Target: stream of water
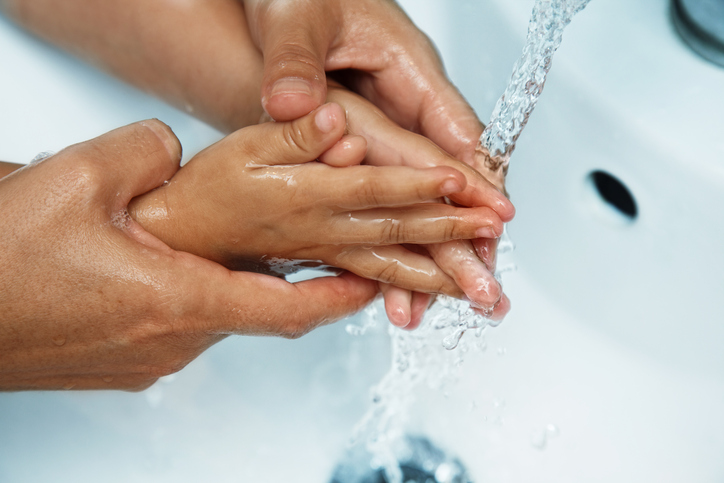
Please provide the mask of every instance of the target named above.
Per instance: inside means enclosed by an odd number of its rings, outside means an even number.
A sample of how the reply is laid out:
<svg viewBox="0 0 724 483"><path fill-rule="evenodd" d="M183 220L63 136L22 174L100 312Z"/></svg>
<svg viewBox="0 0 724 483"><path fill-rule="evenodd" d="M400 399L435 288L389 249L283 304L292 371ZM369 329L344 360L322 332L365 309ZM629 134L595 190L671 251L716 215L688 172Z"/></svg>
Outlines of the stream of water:
<svg viewBox="0 0 724 483"><path fill-rule="evenodd" d="M436 304L428 311L421 326L416 331L404 331L390 326L389 330L392 340L392 367L373 390L372 405L355 430L354 440L365 442L372 459L372 465L383 470L387 483L404 483L395 447L405 437L405 415L414 401L414 388L423 382L435 389L456 380L456 375L465 353L471 349L485 350L485 329L497 324L473 312L468 303L439 295ZM526 43L522 55L514 67L510 82L495 107L490 121L480 138L478 150L485 157L488 168L504 176L516 142L536 105L544 87L554 54L561 43L563 31L575 14L584 8L591 0L536 0L529 24ZM360 335L369 327L378 323L377 307L372 307L368 313L367 322L361 326L348 326L349 333ZM512 250L513 246L505 232L498 246L500 256ZM461 340L467 331L473 331L476 337L470 340ZM511 266L504 266L495 273L498 279Z"/></svg>

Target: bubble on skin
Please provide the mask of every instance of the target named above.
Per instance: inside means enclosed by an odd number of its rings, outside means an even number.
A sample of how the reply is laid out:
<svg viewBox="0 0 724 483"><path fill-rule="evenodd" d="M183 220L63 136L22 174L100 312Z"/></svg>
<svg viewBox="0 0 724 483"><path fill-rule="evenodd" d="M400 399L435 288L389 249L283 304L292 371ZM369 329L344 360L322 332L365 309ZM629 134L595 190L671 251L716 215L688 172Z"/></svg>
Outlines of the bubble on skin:
<svg viewBox="0 0 724 483"><path fill-rule="evenodd" d="M113 215L110 221L111 225L119 229L126 229L130 225L132 220L127 210L123 209Z"/></svg>
<svg viewBox="0 0 724 483"><path fill-rule="evenodd" d="M64 335L60 335L53 338L52 337L52 342L57 346L63 346L66 342L66 338Z"/></svg>
<svg viewBox="0 0 724 483"><path fill-rule="evenodd" d="M29 164L37 164L55 155L55 152L51 151L44 151L39 153L31 160Z"/></svg>

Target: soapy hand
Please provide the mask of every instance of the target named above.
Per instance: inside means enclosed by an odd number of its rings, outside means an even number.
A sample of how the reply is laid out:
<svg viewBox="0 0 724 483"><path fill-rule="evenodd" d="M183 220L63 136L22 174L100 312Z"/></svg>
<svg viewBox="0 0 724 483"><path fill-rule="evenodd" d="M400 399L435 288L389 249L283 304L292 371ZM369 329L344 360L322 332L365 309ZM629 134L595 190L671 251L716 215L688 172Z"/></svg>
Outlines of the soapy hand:
<svg viewBox="0 0 724 483"><path fill-rule="evenodd" d="M446 166L377 166L359 165L366 155L365 140L358 136L345 135L346 123L344 112L337 104L328 104L301 118L292 122L266 123L240 130L198 154L165 185L151 193L136 198L129 206L130 215L146 229L175 249L190 252L232 268L259 271L283 271L284 260L308 261L305 266L322 264L344 269L363 277L421 292L440 293L461 297L463 293L453 279L444 273L430 257L405 248L401 244L411 243L422 244L500 235L503 225L498 215L489 207L463 208L435 201L445 196L470 197L477 191L467 189L467 179L457 168L467 168L454 160ZM315 161L319 157L335 167Z"/></svg>
<svg viewBox="0 0 724 483"><path fill-rule="evenodd" d="M290 284L281 279L256 273L232 272L218 264L184 252L175 251L150 234L126 214L127 202L161 184L178 170L181 147L172 132L159 121L148 121L121 128L95 139L68 148L39 163L18 170L0 179L0 216L4 222L0 238L0 390L47 389L144 389L159 377L179 370L211 345L230 334L297 336L357 311L371 301L378 291L375 283L350 274ZM457 179L457 175L449 170L429 178Z"/></svg>

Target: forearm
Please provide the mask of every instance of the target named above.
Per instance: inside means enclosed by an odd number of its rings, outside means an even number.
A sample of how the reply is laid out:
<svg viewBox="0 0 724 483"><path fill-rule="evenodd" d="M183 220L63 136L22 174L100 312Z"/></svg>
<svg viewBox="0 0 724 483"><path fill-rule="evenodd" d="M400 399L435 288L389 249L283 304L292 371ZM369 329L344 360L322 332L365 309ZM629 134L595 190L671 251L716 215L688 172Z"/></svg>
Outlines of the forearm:
<svg viewBox="0 0 724 483"><path fill-rule="evenodd" d="M153 94L227 132L257 122L262 112L260 94L262 59L249 36L243 9L236 0L189 0L182 2L166 0L22 0L0 0L0 8L19 24L40 37L102 68L145 91Z"/></svg>

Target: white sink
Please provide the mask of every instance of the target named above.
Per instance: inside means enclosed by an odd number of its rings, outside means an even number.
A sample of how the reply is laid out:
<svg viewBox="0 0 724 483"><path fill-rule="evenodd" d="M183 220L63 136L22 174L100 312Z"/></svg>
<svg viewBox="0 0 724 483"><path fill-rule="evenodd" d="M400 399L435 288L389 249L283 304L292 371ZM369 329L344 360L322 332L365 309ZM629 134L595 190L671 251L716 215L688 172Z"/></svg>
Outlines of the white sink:
<svg viewBox="0 0 724 483"><path fill-rule="evenodd" d="M514 308L503 325L487 334L488 351L467 355L460 382L444 394L423 388L411 415L410 431L423 434L463 460L475 482L664 482L724 482L724 249L724 135L724 72L695 56L675 36L664 0L594 0L567 30L540 102L511 161L509 188L519 213L510 228L519 270L504 279ZM368 389L389 366L389 342L383 332L351 338L342 323L316 331L298 341L233 337L212 348L176 376L140 394L105 392L0 394L0 482L327 482L353 428L369 403ZM35 41L0 19L0 63L3 67L0 159L23 162L43 150L55 150L141 118L157 117L169 123L181 137L187 157L220 136L210 128ZM406 0L401 3L438 44L452 77L485 120L503 89L523 42L531 0L476 1ZM604 202L587 178L594 170L605 170L626 185L637 202L638 216L631 221ZM540 439L550 424L557 428L546 441Z"/></svg>

